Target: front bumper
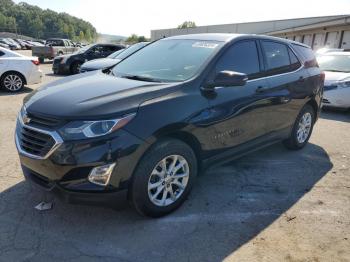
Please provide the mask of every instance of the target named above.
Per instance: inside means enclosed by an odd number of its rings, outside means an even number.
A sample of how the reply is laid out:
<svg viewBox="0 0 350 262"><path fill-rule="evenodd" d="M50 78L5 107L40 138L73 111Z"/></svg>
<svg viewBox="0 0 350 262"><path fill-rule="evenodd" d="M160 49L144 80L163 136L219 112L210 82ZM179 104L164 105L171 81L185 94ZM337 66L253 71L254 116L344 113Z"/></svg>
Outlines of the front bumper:
<svg viewBox="0 0 350 262"><path fill-rule="evenodd" d="M325 91L323 95L322 106L325 107L330 107L347 109L350 108L350 88L337 88L339 89L328 90L330 91Z"/></svg>
<svg viewBox="0 0 350 262"><path fill-rule="evenodd" d="M83 192L71 191L64 188L59 183L55 181L51 181L44 177L30 170L22 165L23 174L27 182L39 189L53 194L63 201L67 203L76 204L99 205L108 206L119 207L124 205L127 199L127 189L123 189L116 191L89 192Z"/></svg>
<svg viewBox="0 0 350 262"><path fill-rule="evenodd" d="M56 193L68 202L90 202L90 203L113 200L116 195L125 195L129 185L134 170L138 161L149 146L142 140L121 129L114 133L101 138L83 140L66 142L62 141L56 149L51 153L44 157L34 157L25 153L21 145L20 137L21 127L17 123L16 134L16 144L23 172L26 178L48 191ZM93 168L110 163L117 163L110 177L109 184L105 186L94 184L88 180L88 176Z"/></svg>

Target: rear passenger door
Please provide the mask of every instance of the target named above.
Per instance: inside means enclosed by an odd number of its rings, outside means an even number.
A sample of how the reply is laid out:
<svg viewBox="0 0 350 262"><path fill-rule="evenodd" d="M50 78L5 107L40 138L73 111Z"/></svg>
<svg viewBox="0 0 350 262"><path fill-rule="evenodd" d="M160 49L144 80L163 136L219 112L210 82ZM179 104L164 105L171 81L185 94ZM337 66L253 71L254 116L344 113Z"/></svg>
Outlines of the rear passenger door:
<svg viewBox="0 0 350 262"><path fill-rule="evenodd" d="M286 44L280 42L269 40L260 40L260 44L264 59L265 72L264 73L268 82L268 88L258 91L260 97L264 99L270 105L265 113L270 117L265 118L266 124L266 129L268 133L285 130L287 132L294 122L304 102L300 98L305 95L306 84L305 84L309 74L303 68L301 63L292 49Z"/></svg>
<svg viewBox="0 0 350 262"><path fill-rule="evenodd" d="M212 120L212 125L208 127L210 133L216 133L215 137L212 139L213 143L213 149L228 149L266 134L265 125L266 119L270 117L266 112L268 104L255 93L261 88L267 88L268 83L262 76L262 65L256 40L245 40L233 44L219 59L215 67L213 75L226 70L239 72L247 74L249 79L244 86L220 87L215 87L213 98L209 98L210 110L215 117Z"/></svg>

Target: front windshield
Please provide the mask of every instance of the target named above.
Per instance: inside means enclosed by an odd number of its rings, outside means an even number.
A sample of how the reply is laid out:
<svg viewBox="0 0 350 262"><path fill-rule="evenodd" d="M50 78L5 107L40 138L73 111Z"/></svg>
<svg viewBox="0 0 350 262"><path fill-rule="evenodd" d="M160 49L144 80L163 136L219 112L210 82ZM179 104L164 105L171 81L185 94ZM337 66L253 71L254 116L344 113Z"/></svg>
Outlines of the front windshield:
<svg viewBox="0 0 350 262"><path fill-rule="evenodd" d="M218 41L185 40L164 39L150 44L121 62L114 67L112 73L116 76L125 77L129 76L146 78L162 81L183 81L193 77L204 63L223 43Z"/></svg>
<svg viewBox="0 0 350 262"><path fill-rule="evenodd" d="M320 68L324 71L343 72L350 72L350 55L332 55L328 54L330 55L322 55L317 58L318 63Z"/></svg>

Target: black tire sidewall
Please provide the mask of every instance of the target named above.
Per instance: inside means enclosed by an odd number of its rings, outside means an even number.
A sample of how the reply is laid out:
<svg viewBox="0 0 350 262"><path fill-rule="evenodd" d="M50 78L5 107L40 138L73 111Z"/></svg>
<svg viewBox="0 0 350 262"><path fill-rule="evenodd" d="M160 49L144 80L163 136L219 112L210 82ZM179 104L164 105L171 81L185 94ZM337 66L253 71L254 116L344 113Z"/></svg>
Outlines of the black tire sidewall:
<svg viewBox="0 0 350 262"><path fill-rule="evenodd" d="M149 150L141 160L134 174L132 184L130 189L131 191L131 199L132 203L138 212L144 215L154 217L159 217L167 214L178 208L186 199L193 185L197 172L197 161L193 150L186 144L178 140L172 139L160 141ZM152 203L148 195L148 183L150 175L157 163L167 156L176 154L185 158L189 166L189 179L185 190L179 198L175 202L168 206L164 207L158 206Z"/></svg>

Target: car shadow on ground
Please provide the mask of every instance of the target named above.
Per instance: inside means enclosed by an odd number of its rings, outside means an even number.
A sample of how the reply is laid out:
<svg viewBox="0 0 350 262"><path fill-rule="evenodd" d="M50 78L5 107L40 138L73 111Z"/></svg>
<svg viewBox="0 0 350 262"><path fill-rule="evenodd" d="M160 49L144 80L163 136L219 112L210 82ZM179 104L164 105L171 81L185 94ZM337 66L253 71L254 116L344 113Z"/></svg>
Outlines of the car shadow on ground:
<svg viewBox="0 0 350 262"><path fill-rule="evenodd" d="M33 91L33 89L29 87L25 86L24 85L23 89L17 92L9 92L5 90L1 90L0 88L0 96L12 96L16 95L29 93Z"/></svg>
<svg viewBox="0 0 350 262"><path fill-rule="evenodd" d="M118 211L106 208L65 204L55 198L53 210L40 212L32 208L42 200L50 200L51 196L43 193L23 182L17 184L0 193L0 253L3 258L19 259L24 257L35 261L81 259L103 259L109 261L220 261L259 234L279 217L286 216L285 212L302 198L333 167L326 152L319 146L310 143L301 151L288 151L279 143L266 149L241 158L224 165L207 170L198 176L196 184L189 198L180 209L165 217L157 219L141 217L128 207ZM315 203L315 208L320 204Z"/></svg>
<svg viewBox="0 0 350 262"><path fill-rule="evenodd" d="M345 123L350 123L350 110L343 110L327 108L328 109L323 108L321 113L320 118L336 121L347 122Z"/></svg>

